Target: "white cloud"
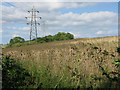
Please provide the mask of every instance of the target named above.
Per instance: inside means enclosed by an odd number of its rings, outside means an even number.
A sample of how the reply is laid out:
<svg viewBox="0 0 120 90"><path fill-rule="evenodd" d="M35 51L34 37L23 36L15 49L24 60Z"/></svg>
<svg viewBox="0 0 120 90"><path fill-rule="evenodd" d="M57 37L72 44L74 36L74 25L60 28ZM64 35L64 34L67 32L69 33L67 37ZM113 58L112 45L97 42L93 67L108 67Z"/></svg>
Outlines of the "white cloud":
<svg viewBox="0 0 120 90"><path fill-rule="evenodd" d="M70 3L72 2L63 3L65 2L33 2L25 3L27 2L23 2L21 3L13 3L15 6L16 7L18 8L25 7L25 9L29 9L28 10L34 6L37 8L35 9L39 9L41 11L47 10L45 11L51 10L49 11L54 10L61 8L75 8L82 7L93 6L97 4L98 3L92 2L76 2L78 3L74 2ZM26 6L23 6L24 5ZM24 8L23 9L24 11Z"/></svg>
<svg viewBox="0 0 120 90"><path fill-rule="evenodd" d="M117 23L118 17L117 13L110 11L106 11L92 12L90 13L86 12L79 14L81 13L76 13L70 12L62 14L59 10L61 8L65 8L63 9L70 8L80 8L89 6L93 6L97 4L98 3L56 3L50 2L52 3L12 3L17 7L9 7L3 6L3 14L2 12L3 18L3 26L5 26L3 29L5 30L7 29L16 30L16 31L21 33L21 30L23 30L27 32L29 35L29 31L26 31L30 29L30 28L29 24L28 27L24 26L16 27L12 27L17 24L21 25L25 24L24 25L28 22L25 18L25 17L31 15L26 11L29 10L32 8L33 4L34 5L36 9L40 11L41 12L37 15L40 16L42 16L42 18L39 22L41 23L41 30L43 30L42 21L45 20L47 21L45 26L46 32L46 33L50 34L54 34L60 31L66 32L71 32L77 37L82 36L89 35L92 33L99 35L101 35L104 33L108 33L104 31L105 29L108 30L112 27L117 27ZM13 26L9 27L6 25L11 25ZM39 34L37 35L42 34L40 33L42 32L38 31ZM13 36L17 35L19 35L15 33ZM111 34L110 30L108 34ZM75 33L78 32L80 33Z"/></svg>
<svg viewBox="0 0 120 90"><path fill-rule="evenodd" d="M80 32L75 33L71 32L68 32L74 35L74 37L80 37L80 35L81 37Z"/></svg>
<svg viewBox="0 0 120 90"><path fill-rule="evenodd" d="M95 33L97 34L103 34L103 31L99 31L97 32Z"/></svg>
<svg viewBox="0 0 120 90"><path fill-rule="evenodd" d="M85 32L90 31L98 31L100 29L109 28L113 26L117 26L117 13L106 11L102 11L100 12L85 13L79 14L70 12L68 13L63 14L57 13L52 14L54 13L50 14L52 15L45 14L47 15L43 15L46 19L47 21L45 26L46 30L46 32L49 32L56 33L62 30L62 31L67 30L76 32L80 31L79 32L87 31ZM29 25L28 27L7 27L7 29L20 30L18 31L23 30L28 30L30 29ZM101 34L104 32L102 31L101 31L96 34ZM74 35L77 36L79 35ZM42 24L41 25L42 27Z"/></svg>
<svg viewBox="0 0 120 90"><path fill-rule="evenodd" d="M26 3L24 2L20 3L12 3L16 6L14 7L12 7L2 6L3 14L2 12L3 18L3 24L8 24L12 23L10 24L19 23L25 23L26 21L24 17L28 16L30 14L26 12L29 10L30 10L34 5L36 9L40 11L40 14L39 15L43 16L43 19L45 15L46 19L50 18L48 19L50 19L51 16L55 16L61 13L59 12L57 12L55 11L61 8L73 8L84 7L96 5L98 3L81 3L83 2L75 3L68 3L70 2L66 3L59 3L51 2L47 3L49 2L43 3L45 2L41 3L43 2L39 3L32 3L34 2Z"/></svg>
<svg viewBox="0 0 120 90"><path fill-rule="evenodd" d="M98 35L103 35L101 34L107 35L116 34L117 36L118 32L117 30L101 30L95 33Z"/></svg>
<svg viewBox="0 0 120 90"><path fill-rule="evenodd" d="M68 24L74 25L72 24L77 25L84 25L82 24L89 25L97 25L101 26L112 25L117 25L117 13L106 11L102 11L100 12L86 13L79 14L75 14L71 12L70 12L66 14L61 14L63 15L57 16L58 21L59 20L67 21L70 23L65 23L64 22L64 26L66 24L67 27L67 24L70 25Z"/></svg>
<svg viewBox="0 0 120 90"><path fill-rule="evenodd" d="M35 5L35 8L40 11L40 12L39 16L43 16L41 17L49 22L46 24L52 25L50 26L55 25L53 26L58 25L63 24L61 25L68 27L66 26L73 25L88 25L90 26L93 22L95 27L95 25L97 25L101 26L112 25L116 25L117 19L117 14L113 12L105 11L89 13L86 12L86 13L79 14L70 12L68 13L62 14L59 12L55 12L54 10L64 7L69 8L83 7L92 5L96 5L96 3L30 3L32 4L24 3L15 3L15 6L18 8L10 7L3 6L3 25L6 24L17 24L15 23L22 24L26 24L27 20L23 17L25 17L29 15L29 13L25 12L30 9L32 5Z"/></svg>
<svg viewBox="0 0 120 90"><path fill-rule="evenodd" d="M12 37L16 37L20 35L14 34L13 33Z"/></svg>
<svg viewBox="0 0 120 90"><path fill-rule="evenodd" d="M3 27L3 29L15 30L18 28L15 27Z"/></svg>
<svg viewBox="0 0 120 90"><path fill-rule="evenodd" d="M8 30L18 30L16 31L20 30L18 31L25 30L30 30L30 27L3 27L3 29Z"/></svg>
<svg viewBox="0 0 120 90"><path fill-rule="evenodd" d="M22 30L29 30L31 28L29 27L23 27Z"/></svg>

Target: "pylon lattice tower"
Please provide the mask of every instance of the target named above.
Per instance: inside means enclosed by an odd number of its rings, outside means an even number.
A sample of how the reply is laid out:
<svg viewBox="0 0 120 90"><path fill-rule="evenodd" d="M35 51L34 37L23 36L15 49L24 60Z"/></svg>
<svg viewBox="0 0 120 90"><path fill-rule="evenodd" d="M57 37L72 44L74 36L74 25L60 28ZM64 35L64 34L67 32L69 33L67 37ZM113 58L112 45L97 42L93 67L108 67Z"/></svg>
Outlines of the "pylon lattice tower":
<svg viewBox="0 0 120 90"><path fill-rule="evenodd" d="M30 22L26 23L29 25L31 25L30 32L30 38L29 36L31 42L31 39L35 38L37 41L37 25L40 25L40 23L37 23L37 18L40 19L41 19L41 17L37 17L36 13L39 13L39 11L37 11L34 7L34 5L32 9L32 10L27 12L31 13L31 17L25 17L26 19L30 18Z"/></svg>

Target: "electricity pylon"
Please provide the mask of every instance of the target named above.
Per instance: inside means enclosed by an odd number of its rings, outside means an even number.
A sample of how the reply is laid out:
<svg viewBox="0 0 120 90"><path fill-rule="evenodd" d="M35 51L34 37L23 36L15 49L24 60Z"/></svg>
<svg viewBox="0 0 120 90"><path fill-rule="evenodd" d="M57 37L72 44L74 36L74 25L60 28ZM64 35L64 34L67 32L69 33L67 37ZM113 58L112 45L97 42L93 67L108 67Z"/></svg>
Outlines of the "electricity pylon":
<svg viewBox="0 0 120 90"><path fill-rule="evenodd" d="M32 10L27 12L31 13L31 17L25 17L26 19L30 18L30 22L26 24L30 25L29 24L31 25L30 32L30 42L31 40L31 39L35 38L37 41L37 25L40 25L40 23L37 23L37 18L41 19L41 17L37 17L36 14L37 13L39 13L39 11L37 11L34 7L34 5L32 9Z"/></svg>

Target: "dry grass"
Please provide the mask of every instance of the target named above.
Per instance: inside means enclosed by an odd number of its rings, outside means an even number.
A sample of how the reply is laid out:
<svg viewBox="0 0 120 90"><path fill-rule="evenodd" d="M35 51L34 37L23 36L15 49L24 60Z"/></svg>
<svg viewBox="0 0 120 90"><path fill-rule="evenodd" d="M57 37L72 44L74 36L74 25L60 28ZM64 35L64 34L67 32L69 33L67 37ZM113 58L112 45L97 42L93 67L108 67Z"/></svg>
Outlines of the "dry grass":
<svg viewBox="0 0 120 90"><path fill-rule="evenodd" d="M56 76L62 74L64 70L68 70L68 73L72 74L70 73L76 72L76 67L78 71L78 73L81 73L82 77L86 78L86 82L87 80L87 79L90 75L95 74L99 76L102 76L98 65L102 65L104 67L108 67L109 70L115 71L116 69L113 64L111 64L115 59L119 57L117 51L116 53L116 49L118 46L118 37L116 36L112 37L108 37L96 38L84 38L71 40L65 41L59 41L47 43L33 45L17 47L11 48L3 49L3 54L5 55L9 55L13 58L20 60L22 62L26 62L25 68L29 68L35 64L37 68L40 68L40 65L44 63L45 67L52 67L51 72L56 75ZM105 49L108 53L108 55L103 54L105 51ZM94 49L94 47L98 47L98 49Z"/></svg>

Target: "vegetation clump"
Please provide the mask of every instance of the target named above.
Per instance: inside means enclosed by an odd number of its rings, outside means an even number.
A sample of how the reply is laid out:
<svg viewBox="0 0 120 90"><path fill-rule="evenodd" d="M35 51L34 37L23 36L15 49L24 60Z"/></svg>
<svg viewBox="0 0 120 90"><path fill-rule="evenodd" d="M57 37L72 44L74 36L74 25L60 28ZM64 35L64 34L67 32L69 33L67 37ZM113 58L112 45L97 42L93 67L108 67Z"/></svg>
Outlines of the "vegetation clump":
<svg viewBox="0 0 120 90"><path fill-rule="evenodd" d="M24 38L18 37L14 37L14 38L10 40L10 44L21 43L23 43L25 41Z"/></svg>
<svg viewBox="0 0 120 90"><path fill-rule="evenodd" d="M22 75L27 78L20 79L25 82L17 85L17 87L21 87L23 84L23 87L31 87L39 89L44 88L86 88L90 89L107 88L120 88L120 84L119 86L120 80L120 66L119 51L117 47L117 44L112 42L117 42L117 38L113 39L113 37L109 38L111 39L107 38L105 40L105 38L101 40L101 38L97 39L83 39L69 40L71 41L66 43L66 41L49 43L35 45L16 48L17 47L13 48L3 49L3 54L6 55L11 55L11 58L8 58L10 59L5 61L8 61L15 60L15 62L12 66L17 65L16 61L17 61L21 60L19 65L21 68L25 68L25 72L29 73L29 77L23 74ZM6 69L7 73L11 72L13 74L9 74L3 75L7 77L8 78L4 78L4 82L7 82L7 84L3 83L5 88L5 85L14 83L18 82L22 82L18 79L13 81L13 78L17 76L19 78L19 74L17 70L15 70L17 75L15 75L12 69L15 69L10 67L8 69L9 71ZM46 36L47 39L40 38L38 39L39 43L44 43L45 41L49 42L49 40L54 40L53 36ZM6 67L10 66L12 65L10 64L6 64ZM89 46L88 43L92 43ZM112 40L108 42L107 43L108 40ZM39 39L43 39L44 40L39 40ZM20 58L17 60L16 59Z"/></svg>
<svg viewBox="0 0 120 90"><path fill-rule="evenodd" d="M3 89L8 88L24 88L29 86L33 84L34 84L34 80L32 76L31 78L31 76L26 69L25 69L20 65L21 64L17 62L13 59L9 59L11 58L9 56L5 56L4 58L3 56L2 63L2 87Z"/></svg>
<svg viewBox="0 0 120 90"><path fill-rule="evenodd" d="M110 54L109 53L108 51L104 50L103 54L106 55Z"/></svg>
<svg viewBox="0 0 120 90"><path fill-rule="evenodd" d="M36 42L36 39L34 39L30 41L25 41L24 38L19 37L15 37L12 39L10 41L6 48L12 47L16 47L17 46L18 47L26 45L30 45L34 44L39 43L51 42L56 41L69 40L74 39L74 35L70 34L71 33L58 32L57 34L52 36L53 35L49 35L44 37L38 37Z"/></svg>
<svg viewBox="0 0 120 90"><path fill-rule="evenodd" d="M117 51L119 54L120 56L120 47L117 47Z"/></svg>
<svg viewBox="0 0 120 90"><path fill-rule="evenodd" d="M98 49L98 47L93 47L93 49Z"/></svg>

